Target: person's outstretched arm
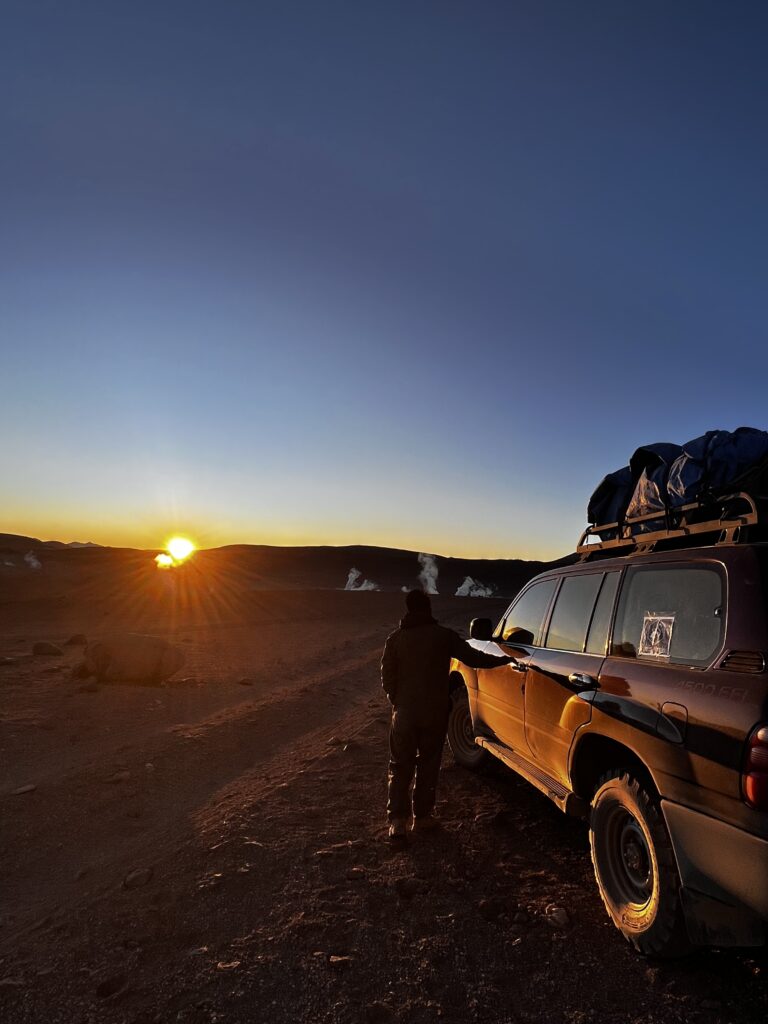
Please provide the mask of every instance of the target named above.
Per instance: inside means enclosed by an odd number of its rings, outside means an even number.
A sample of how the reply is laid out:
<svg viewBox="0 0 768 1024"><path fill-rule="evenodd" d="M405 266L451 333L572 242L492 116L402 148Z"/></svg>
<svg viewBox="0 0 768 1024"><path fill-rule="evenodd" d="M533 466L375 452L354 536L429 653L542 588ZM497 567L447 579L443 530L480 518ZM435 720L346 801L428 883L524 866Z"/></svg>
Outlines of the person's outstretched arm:
<svg viewBox="0 0 768 1024"><path fill-rule="evenodd" d="M381 674L382 686L387 697L390 703L394 705L397 691L398 675L398 665L395 647L392 636L390 636L385 643L381 664Z"/></svg>
<svg viewBox="0 0 768 1024"><path fill-rule="evenodd" d="M476 668L494 668L510 664L516 661L515 657L493 655L482 652L473 647L465 640L453 632L452 656L469 667Z"/></svg>

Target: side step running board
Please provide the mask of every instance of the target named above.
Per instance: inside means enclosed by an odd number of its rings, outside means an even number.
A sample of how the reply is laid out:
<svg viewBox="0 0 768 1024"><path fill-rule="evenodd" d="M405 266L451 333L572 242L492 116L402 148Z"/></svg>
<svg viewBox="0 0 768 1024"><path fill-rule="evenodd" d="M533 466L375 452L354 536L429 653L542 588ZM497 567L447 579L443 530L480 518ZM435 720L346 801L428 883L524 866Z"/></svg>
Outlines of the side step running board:
<svg viewBox="0 0 768 1024"><path fill-rule="evenodd" d="M511 749L487 737L477 736L475 742L524 778L552 801L564 812L570 816L583 818L587 816L589 808L587 802L567 788L559 781L549 776L545 772Z"/></svg>

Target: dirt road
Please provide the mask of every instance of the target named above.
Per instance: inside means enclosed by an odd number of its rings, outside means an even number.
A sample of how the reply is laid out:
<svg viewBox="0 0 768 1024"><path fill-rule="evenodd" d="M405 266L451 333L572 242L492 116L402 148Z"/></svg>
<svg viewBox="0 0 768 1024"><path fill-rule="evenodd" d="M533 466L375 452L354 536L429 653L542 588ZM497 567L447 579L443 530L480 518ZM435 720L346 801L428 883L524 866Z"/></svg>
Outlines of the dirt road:
<svg viewBox="0 0 768 1024"><path fill-rule="evenodd" d="M562 817L543 797L501 770L476 777L453 766L446 755L439 808L446 827L395 850L385 841L384 816L387 709L379 689L378 661L383 640L398 616L399 594L282 595L214 625L185 620L163 631L188 649L188 664L173 684L160 689L111 685L92 693L67 677L76 648L59 657L30 657L31 640L43 637L46 623L4 625L0 655L14 660L0 668L2 719L0 1014L8 1024L22 1022L247 1022L525 1021L568 1022L743 1022L766 1018L768 960L763 952L717 951L671 966L638 959L606 919L592 880L585 827ZM499 611L494 602L446 599L436 605L442 620L463 628L472 615Z"/></svg>

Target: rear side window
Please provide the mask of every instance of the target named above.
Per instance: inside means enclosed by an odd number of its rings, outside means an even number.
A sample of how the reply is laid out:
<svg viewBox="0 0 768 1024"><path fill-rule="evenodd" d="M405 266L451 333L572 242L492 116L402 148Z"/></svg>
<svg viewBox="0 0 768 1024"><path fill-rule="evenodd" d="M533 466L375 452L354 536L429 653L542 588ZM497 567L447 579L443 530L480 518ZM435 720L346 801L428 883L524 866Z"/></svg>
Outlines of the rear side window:
<svg viewBox="0 0 768 1024"><path fill-rule="evenodd" d="M621 572L613 571L605 574L590 627L585 651L592 654L605 655L612 613Z"/></svg>
<svg viewBox="0 0 768 1024"><path fill-rule="evenodd" d="M511 608L505 620L503 638L508 639L517 630L525 631L528 636L521 635L515 638L519 643L539 646L541 641L541 632L545 615L549 606L557 581L549 578L533 585L520 596Z"/></svg>
<svg viewBox="0 0 768 1024"><path fill-rule="evenodd" d="M722 576L715 568L638 567L629 570L621 593L614 632L613 653L619 656L657 660L699 666L707 665L721 646L724 621L723 607L724 597Z"/></svg>
<svg viewBox="0 0 768 1024"><path fill-rule="evenodd" d="M603 576L600 572L566 577L561 586L551 618L545 646L552 649L583 652L587 631Z"/></svg>

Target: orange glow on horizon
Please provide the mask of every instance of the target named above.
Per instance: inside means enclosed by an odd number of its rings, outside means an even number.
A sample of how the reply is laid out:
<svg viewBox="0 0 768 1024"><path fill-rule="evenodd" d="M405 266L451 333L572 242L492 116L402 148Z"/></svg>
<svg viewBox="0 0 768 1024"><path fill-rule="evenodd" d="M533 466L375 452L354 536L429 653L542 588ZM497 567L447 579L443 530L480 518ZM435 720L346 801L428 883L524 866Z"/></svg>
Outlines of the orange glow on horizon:
<svg viewBox="0 0 768 1024"><path fill-rule="evenodd" d="M176 563L182 562L192 554L195 549L195 545L187 538L179 536L175 536L169 540L165 548Z"/></svg>
<svg viewBox="0 0 768 1024"><path fill-rule="evenodd" d="M156 565L160 569L170 569L179 566L187 560L196 549L194 543L187 538L180 536L174 536L167 542L165 551L158 554L155 558Z"/></svg>

